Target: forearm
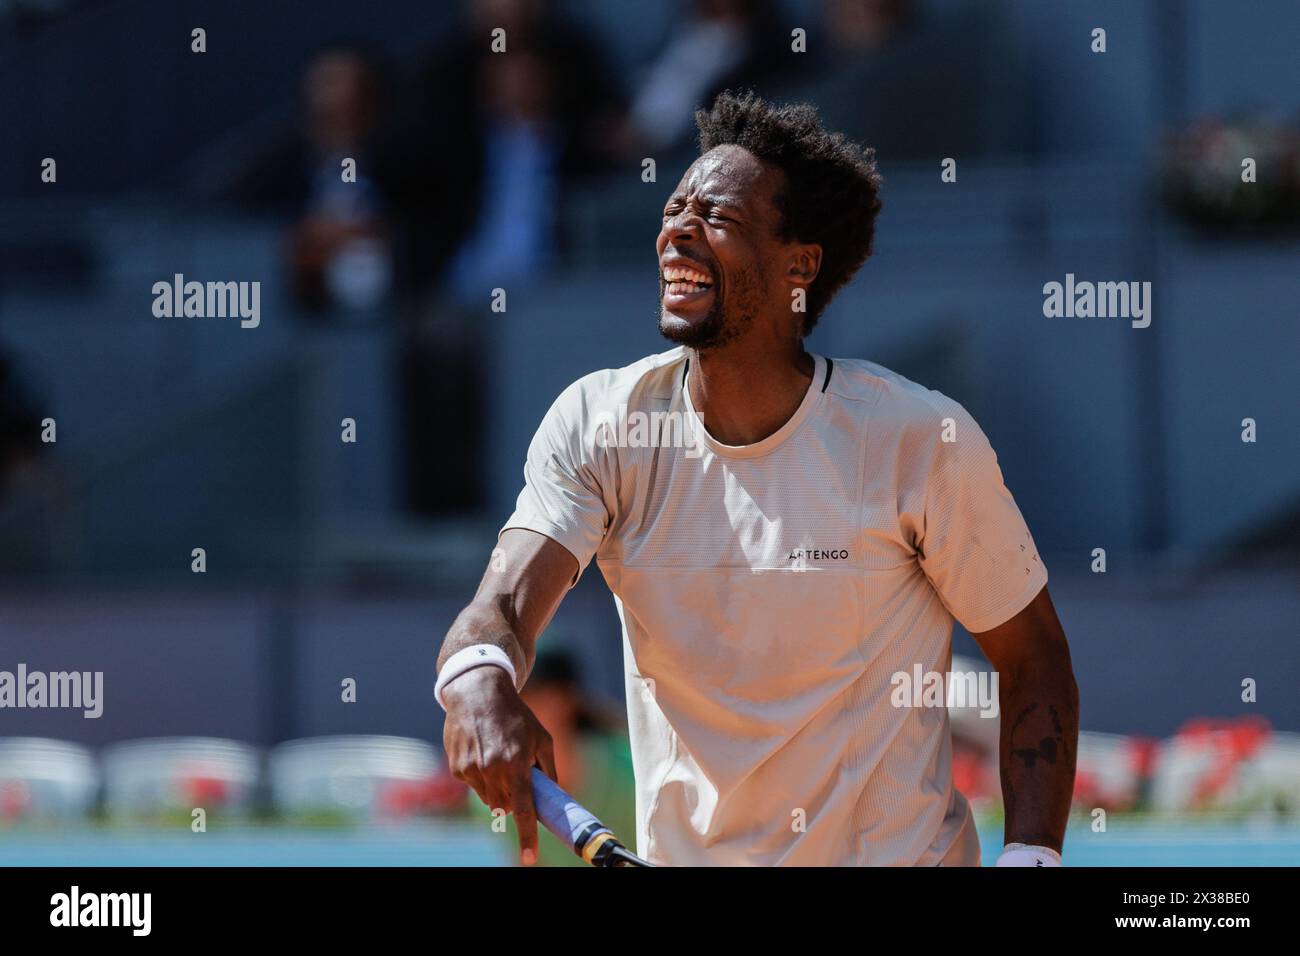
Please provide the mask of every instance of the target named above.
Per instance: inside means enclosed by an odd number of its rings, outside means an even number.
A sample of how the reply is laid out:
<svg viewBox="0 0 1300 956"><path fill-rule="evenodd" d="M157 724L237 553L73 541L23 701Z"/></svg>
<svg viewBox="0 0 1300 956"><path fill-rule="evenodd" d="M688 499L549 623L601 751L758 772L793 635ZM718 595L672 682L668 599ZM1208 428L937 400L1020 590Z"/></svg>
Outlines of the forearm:
<svg viewBox="0 0 1300 956"><path fill-rule="evenodd" d="M576 559L562 546L543 535L522 528L503 531L474 599L458 616L446 635L438 659L439 672L452 655L475 644L492 644L506 653L515 668L518 685L522 686L533 665L536 641L551 619L578 570Z"/></svg>
<svg viewBox="0 0 1300 956"><path fill-rule="evenodd" d="M1078 695L1068 658L1063 662L1048 662L1015 675L1000 674L1002 721L1000 747L1000 770L1005 809L1005 841L1045 846L1061 851L1073 791L1078 735Z"/></svg>
<svg viewBox="0 0 1300 956"><path fill-rule="evenodd" d="M458 616L444 639L437 662L439 670L452 655L465 648L478 644L488 644L498 647L509 656L521 683L531 669L534 658L534 642L520 633L521 629L496 603L476 601L464 609Z"/></svg>

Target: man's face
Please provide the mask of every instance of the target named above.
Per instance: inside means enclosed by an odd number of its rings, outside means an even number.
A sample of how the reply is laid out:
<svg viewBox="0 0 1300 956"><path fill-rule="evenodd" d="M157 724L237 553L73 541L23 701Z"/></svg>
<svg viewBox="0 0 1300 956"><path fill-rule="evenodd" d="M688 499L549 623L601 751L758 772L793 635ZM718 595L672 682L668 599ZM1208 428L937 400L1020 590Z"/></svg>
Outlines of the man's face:
<svg viewBox="0 0 1300 956"><path fill-rule="evenodd" d="M692 164L668 200L656 244L660 268L660 332L671 341L696 349L714 348L738 337L764 308L781 307L779 281L784 246L777 237L781 218L776 202L783 175L741 147L727 145L715 148Z"/></svg>

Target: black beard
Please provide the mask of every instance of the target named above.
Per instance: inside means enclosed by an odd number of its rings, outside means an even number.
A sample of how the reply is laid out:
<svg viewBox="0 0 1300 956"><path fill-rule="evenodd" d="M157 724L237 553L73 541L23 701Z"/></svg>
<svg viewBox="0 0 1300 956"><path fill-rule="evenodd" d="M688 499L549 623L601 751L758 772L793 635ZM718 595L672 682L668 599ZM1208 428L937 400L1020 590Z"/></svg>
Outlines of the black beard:
<svg viewBox="0 0 1300 956"><path fill-rule="evenodd" d="M664 321L665 313L662 304L663 289L661 284L661 301L659 323L659 332L669 341L696 351L715 349L728 343L740 335L753 317L748 314L742 314L729 321L724 314L724 303L721 294L715 296L715 300L704 320L697 325L679 329L667 327Z"/></svg>
<svg viewBox="0 0 1300 956"><path fill-rule="evenodd" d="M659 328L660 333L671 342L695 350L714 348L733 337L735 333L729 329L725 321L719 304L715 303L703 321L697 325L678 328L669 326L664 322L665 314L661 309Z"/></svg>

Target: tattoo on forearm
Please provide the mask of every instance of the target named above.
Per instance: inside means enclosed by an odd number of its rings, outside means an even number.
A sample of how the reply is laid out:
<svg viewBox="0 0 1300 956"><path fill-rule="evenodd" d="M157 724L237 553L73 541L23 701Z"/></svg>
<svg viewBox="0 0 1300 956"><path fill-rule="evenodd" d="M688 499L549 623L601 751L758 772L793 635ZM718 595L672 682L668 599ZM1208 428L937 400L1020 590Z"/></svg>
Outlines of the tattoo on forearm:
<svg viewBox="0 0 1300 956"><path fill-rule="evenodd" d="M1038 703L1033 703L1023 710L1013 725L1011 734L1012 746L1011 753L1021 760L1027 769L1033 769L1039 759L1048 764L1056 765L1059 756L1068 755L1068 747L1059 713L1054 705L1048 705L1048 712L1052 727L1052 733L1039 739L1035 745L1031 741L1029 746L1017 746L1017 733L1027 718L1038 709Z"/></svg>
<svg viewBox="0 0 1300 956"><path fill-rule="evenodd" d="M1006 819L1006 840L1045 845L1059 850L1067 818L1074 774L1077 709L1072 692L1065 692L1046 701L1029 702L1017 701L1018 709L1010 706L1006 712L1017 716L1003 734L1001 771Z"/></svg>

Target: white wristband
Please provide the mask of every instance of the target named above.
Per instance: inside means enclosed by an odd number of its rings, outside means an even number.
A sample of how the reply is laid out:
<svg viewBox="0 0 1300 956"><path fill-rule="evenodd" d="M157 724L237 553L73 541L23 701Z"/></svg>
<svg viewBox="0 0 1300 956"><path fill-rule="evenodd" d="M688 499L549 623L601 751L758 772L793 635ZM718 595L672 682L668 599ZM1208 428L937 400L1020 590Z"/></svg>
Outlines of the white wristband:
<svg viewBox="0 0 1300 956"><path fill-rule="evenodd" d="M446 711L446 704L442 693L448 683L465 672L478 667L488 665L500 667L509 674L512 684L518 685L515 668L508 654L496 645L480 644L464 648L452 655L446 662L439 673L435 687L435 699Z"/></svg>
<svg viewBox="0 0 1300 956"><path fill-rule="evenodd" d="M1018 843L1008 843L1004 848L995 865L999 867L1061 867L1062 863L1060 854L1048 847Z"/></svg>

